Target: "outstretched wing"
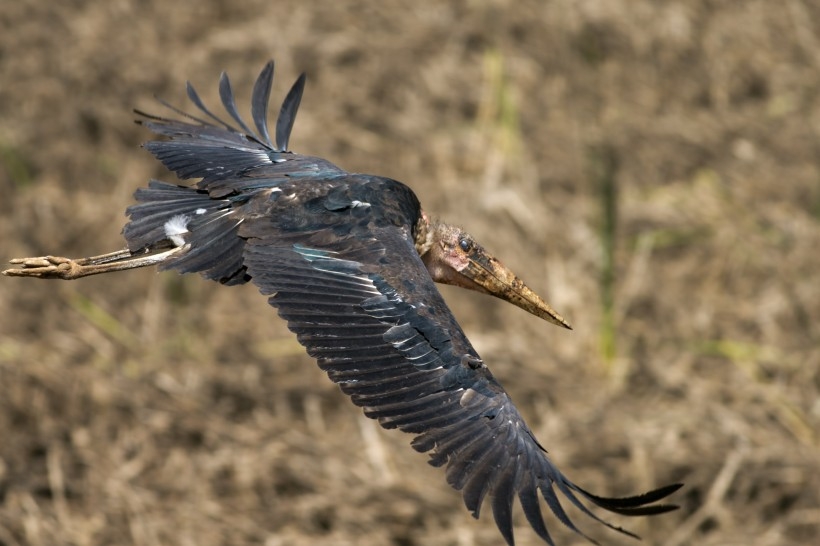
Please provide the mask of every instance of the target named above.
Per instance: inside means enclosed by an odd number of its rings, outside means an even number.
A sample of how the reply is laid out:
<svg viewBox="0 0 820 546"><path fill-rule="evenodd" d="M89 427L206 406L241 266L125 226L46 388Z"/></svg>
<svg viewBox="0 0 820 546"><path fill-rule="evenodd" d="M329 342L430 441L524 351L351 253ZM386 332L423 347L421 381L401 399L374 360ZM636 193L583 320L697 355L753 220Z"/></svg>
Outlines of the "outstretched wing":
<svg viewBox="0 0 820 546"><path fill-rule="evenodd" d="M572 483L553 465L507 395L472 348L427 273L408 235L394 225L367 223L367 229L339 230L310 218L300 218L301 230L285 231L268 214L242 224L239 232L247 239L244 260L248 273L318 364L365 413L386 428L396 428L416 435L411 445L420 452L430 452L432 465L445 467L448 484L461 491L467 507L477 518L483 501L488 498L494 519L508 544L513 544L512 505L517 496L530 523L541 539L553 545L542 515L538 496L542 496L556 517L574 531L583 534L571 521L559 502L556 490L589 516L622 533L635 536L600 519L581 502L581 498L609 511L627 515L661 514L675 507L652 504L679 489L677 484L634 497L617 499L594 496ZM352 204L345 225L358 226L366 214Z"/></svg>
<svg viewBox="0 0 820 546"><path fill-rule="evenodd" d="M272 142L268 129L267 110L273 80L274 66L272 61L265 65L255 84L251 101L251 113L257 132L252 131L238 112L229 78L223 71L220 78L219 91L223 107L237 126L225 121L209 110L199 96L192 84L187 84L188 97L204 116L196 117L161 100L162 104L184 119L171 119L136 111L143 119L137 121L152 131L171 140L148 141L144 146L181 179L201 178L196 187L208 191L212 197L218 198L231 194L272 187L290 178L311 177L325 177L347 174L343 170L324 159L292 153L287 148L305 84L305 74L300 75L287 95L280 109L275 131L276 144Z"/></svg>
<svg viewBox="0 0 820 546"><path fill-rule="evenodd" d="M165 248L170 243L188 247L160 265L165 269L173 268L181 272L198 272L207 278L227 284L240 284L248 281L242 261L244 240L236 236L236 228L242 220L231 214L234 207L286 182L298 181L307 187L318 182L345 176L346 172L324 159L292 153L287 147L305 84L304 73L299 77L287 95L280 109L275 131L276 145L272 142L268 128L267 110L273 80L274 64L270 62L264 66L255 84L251 100L251 111L255 133L239 114L229 77L223 71L218 84L222 104L235 126L220 118L207 107L191 84L186 85L188 97L202 114L195 116L160 100L162 104L178 115L180 119L167 118L136 111L143 119L137 121L166 139L150 141L143 146L182 179L201 178L194 188L151 181L148 188L140 188L135 195L137 203L128 208L129 223L124 227L123 233L132 252L142 252Z"/></svg>

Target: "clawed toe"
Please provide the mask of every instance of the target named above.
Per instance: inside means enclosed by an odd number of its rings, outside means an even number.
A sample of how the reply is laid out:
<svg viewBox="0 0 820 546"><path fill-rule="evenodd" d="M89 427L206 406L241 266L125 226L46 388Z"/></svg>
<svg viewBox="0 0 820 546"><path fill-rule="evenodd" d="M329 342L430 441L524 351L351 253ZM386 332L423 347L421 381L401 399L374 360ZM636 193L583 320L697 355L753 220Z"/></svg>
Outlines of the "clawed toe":
<svg viewBox="0 0 820 546"><path fill-rule="evenodd" d="M68 258L51 256L44 256L42 257L20 258L10 260L11 264L17 265L23 267L9 269L2 272L4 275L11 276L48 278L71 278L71 273L75 268L74 261Z"/></svg>
<svg viewBox="0 0 820 546"><path fill-rule="evenodd" d="M10 263L17 265L21 265L25 268L37 268L54 266L70 262L71 260L67 258L50 256L42 256L44 257L20 258L10 260Z"/></svg>

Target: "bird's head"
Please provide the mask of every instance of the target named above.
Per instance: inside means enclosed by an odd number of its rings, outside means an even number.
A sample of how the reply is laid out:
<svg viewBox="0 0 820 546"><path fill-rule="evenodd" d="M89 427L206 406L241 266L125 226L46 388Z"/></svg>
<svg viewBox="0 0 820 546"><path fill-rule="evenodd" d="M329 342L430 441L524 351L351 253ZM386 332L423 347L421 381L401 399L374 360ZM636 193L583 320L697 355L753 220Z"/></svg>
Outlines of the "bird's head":
<svg viewBox="0 0 820 546"><path fill-rule="evenodd" d="M436 282L462 287L498 297L556 325L571 329L568 322L527 286L511 271L490 254L468 234L459 227L441 223L431 223L425 235L425 244L419 246L420 255L432 278Z"/></svg>

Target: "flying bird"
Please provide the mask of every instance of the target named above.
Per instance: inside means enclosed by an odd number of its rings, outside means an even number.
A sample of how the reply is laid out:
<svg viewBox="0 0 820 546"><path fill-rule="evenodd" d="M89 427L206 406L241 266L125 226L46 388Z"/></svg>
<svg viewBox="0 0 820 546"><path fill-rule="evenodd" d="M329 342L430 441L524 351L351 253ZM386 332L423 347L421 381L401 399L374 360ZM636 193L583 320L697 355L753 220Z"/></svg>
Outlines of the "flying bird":
<svg viewBox="0 0 820 546"><path fill-rule="evenodd" d="M562 524L593 541L573 524L559 501L559 493L584 514L623 534L635 535L600 518L583 501L615 513L630 516L662 514L678 507L657 503L682 487L679 483L627 498L605 498L582 489L559 471L465 335L437 289L436 281L496 296L554 324L570 329L568 322L461 228L431 220L408 185L385 177L347 172L326 160L290 152L289 139L306 82L302 73L282 103L272 138L266 118L275 65L269 61L259 76L252 91L251 110L255 132L239 115L229 79L223 72L218 85L222 105L232 121L226 122L207 107L189 82L186 94L201 113L194 116L161 101L177 115L165 118L137 111L140 123L163 138L143 145L181 179L200 179L193 187L154 180L136 192L123 232L127 249L79 260L51 256L11 260L18 267L2 272L11 276L70 279L152 265L182 273L196 273L225 285L255 284L318 364L353 402L384 427L413 434L412 448L430 454L429 464L445 469L447 482L462 494L466 506L476 518L486 498L505 542L513 544L512 506L516 496L531 527L547 544L554 544L545 524L539 496Z"/></svg>

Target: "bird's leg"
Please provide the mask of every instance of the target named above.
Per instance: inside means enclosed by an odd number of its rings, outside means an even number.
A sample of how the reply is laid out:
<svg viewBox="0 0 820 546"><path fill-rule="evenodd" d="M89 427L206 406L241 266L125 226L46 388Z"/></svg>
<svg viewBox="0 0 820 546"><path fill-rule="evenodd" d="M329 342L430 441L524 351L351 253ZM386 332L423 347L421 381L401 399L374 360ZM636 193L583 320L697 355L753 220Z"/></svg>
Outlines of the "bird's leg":
<svg viewBox="0 0 820 546"><path fill-rule="evenodd" d="M175 247L162 252L150 254L136 254L127 249L97 256L75 259L51 256L11 259L10 263L21 267L4 270L2 275L13 276L71 280L92 275L143 267L158 264L185 247Z"/></svg>

